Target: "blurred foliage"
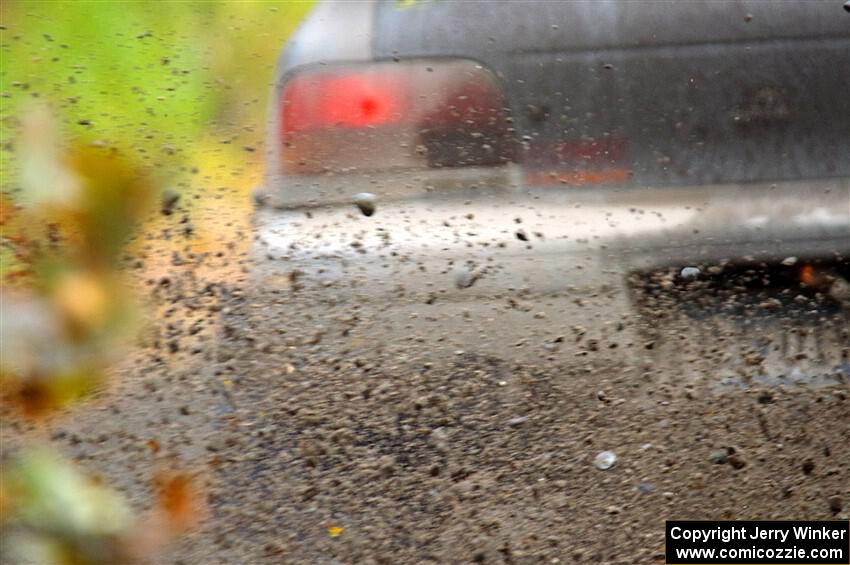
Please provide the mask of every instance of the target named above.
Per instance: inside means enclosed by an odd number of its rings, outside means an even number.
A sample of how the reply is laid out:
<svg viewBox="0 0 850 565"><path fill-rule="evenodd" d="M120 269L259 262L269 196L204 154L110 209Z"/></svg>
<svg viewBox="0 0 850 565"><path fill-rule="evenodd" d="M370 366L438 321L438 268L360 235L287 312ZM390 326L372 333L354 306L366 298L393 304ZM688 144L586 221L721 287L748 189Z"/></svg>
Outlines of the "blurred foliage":
<svg viewBox="0 0 850 565"><path fill-rule="evenodd" d="M188 162L199 152L209 153L210 145L248 147L257 153L262 148L267 104L275 61L284 41L312 6L313 1L275 2L253 1L228 2L46 1L7 0L0 4L0 58L0 188L2 192L0 223L8 240L19 195L21 116L34 101L45 103L58 118L63 136L107 147L122 147L146 169L149 176L159 185L187 186ZM6 276L17 265L6 241L0 256L0 276Z"/></svg>
<svg viewBox="0 0 850 565"><path fill-rule="evenodd" d="M150 511L141 516L135 516L124 497L102 481L85 473L75 465L61 459L44 449L34 449L21 454L10 464L6 465L0 479L0 557L4 562L46 565L110 565L149 562L170 540L196 525L205 513L194 476L175 472L162 473L155 479L156 503Z"/></svg>
<svg viewBox="0 0 850 565"><path fill-rule="evenodd" d="M2 34L3 66L0 89L4 97L4 129L26 99L47 99L55 106L70 134L122 143L161 158L195 141L208 127L262 129L273 68L281 44L311 7L312 2L149 2L24 1L8 0L2 4Z"/></svg>
<svg viewBox="0 0 850 565"><path fill-rule="evenodd" d="M4 527L3 554L10 562L31 563L96 563L109 564L127 562L126 550L122 547L121 538L130 528L134 520L132 513L124 500L108 487L79 472L74 466L61 461L45 451L34 451L21 456L5 470L0 481L0 518Z"/></svg>
<svg viewBox="0 0 850 565"><path fill-rule="evenodd" d="M22 117L20 206L18 212L20 228L14 251L26 275L26 284L13 290L4 289L2 300L3 314L0 324L0 382L2 396L29 417L47 415L99 386L105 371L132 328L132 298L118 270L120 252L154 200L154 190L141 167L114 149L76 144L63 150L48 110L36 105Z"/></svg>
<svg viewBox="0 0 850 565"><path fill-rule="evenodd" d="M112 363L136 327L133 295L119 267L128 240L151 212L158 187L192 187L186 179L200 160L214 169L241 173L246 153L260 153L273 65L283 41L310 8L312 2L239 2L27 1L7 0L0 4L0 262L3 286L0 325L0 397L22 417L46 422L101 386ZM0 558L17 562L88 564L128 563L151 558L171 537L195 526L204 513L195 478L173 470L156 477L157 502L145 517L135 517L124 499L109 486L44 448L5 454L0 475ZM222 174L208 173L203 180L218 183Z"/></svg>

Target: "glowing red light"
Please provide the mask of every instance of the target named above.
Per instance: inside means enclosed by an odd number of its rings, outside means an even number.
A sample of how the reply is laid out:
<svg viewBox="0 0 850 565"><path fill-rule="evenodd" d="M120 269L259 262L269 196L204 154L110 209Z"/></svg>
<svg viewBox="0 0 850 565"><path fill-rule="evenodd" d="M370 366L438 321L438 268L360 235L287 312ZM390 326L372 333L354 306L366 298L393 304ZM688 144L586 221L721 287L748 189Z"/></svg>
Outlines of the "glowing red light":
<svg viewBox="0 0 850 565"><path fill-rule="evenodd" d="M330 74L308 75L292 79L285 89L282 108L283 134L331 127L360 128L389 124L400 121L404 115L405 89L399 77L391 73L373 73L340 75Z"/></svg>

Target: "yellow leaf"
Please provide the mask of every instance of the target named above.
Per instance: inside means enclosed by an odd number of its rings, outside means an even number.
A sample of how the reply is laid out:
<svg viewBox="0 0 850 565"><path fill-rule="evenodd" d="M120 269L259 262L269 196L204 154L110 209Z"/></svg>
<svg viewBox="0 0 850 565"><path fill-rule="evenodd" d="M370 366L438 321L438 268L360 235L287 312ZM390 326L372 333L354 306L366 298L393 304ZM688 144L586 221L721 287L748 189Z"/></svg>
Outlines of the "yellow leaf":
<svg viewBox="0 0 850 565"><path fill-rule="evenodd" d="M333 538L340 536L343 532L344 528L340 526L332 526L327 528L328 533L330 537L335 537Z"/></svg>
<svg viewBox="0 0 850 565"><path fill-rule="evenodd" d="M71 323L74 328L94 328L101 327L107 320L109 309L109 294L105 282L92 273L82 272L73 272L64 276L59 282L54 294L54 299L57 307Z"/></svg>

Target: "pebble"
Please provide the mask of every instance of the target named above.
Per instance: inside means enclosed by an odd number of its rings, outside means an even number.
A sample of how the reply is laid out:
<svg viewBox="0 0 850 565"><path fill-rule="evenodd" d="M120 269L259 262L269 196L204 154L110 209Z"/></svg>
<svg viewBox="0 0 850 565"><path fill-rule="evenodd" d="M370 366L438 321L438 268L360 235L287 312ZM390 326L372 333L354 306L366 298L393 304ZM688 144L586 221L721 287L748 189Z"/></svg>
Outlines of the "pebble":
<svg viewBox="0 0 850 565"><path fill-rule="evenodd" d="M810 459L806 459L803 463L801 467L803 472L805 475L809 475L813 472L815 467L815 463Z"/></svg>
<svg viewBox="0 0 850 565"><path fill-rule="evenodd" d="M521 417L516 417L509 420L508 424L515 427L520 425L524 423L529 420L528 416L519 416Z"/></svg>
<svg viewBox="0 0 850 565"><path fill-rule="evenodd" d="M796 264L798 260L797 257L791 256L790 257L786 257L781 263L782 265L787 266L792 266Z"/></svg>
<svg viewBox="0 0 850 565"><path fill-rule="evenodd" d="M171 215L180 198L180 193L173 189L168 188L163 191L161 198L161 213L164 215Z"/></svg>
<svg viewBox="0 0 850 565"><path fill-rule="evenodd" d="M430 432L430 439L433 445L440 451L448 451L448 435L443 428L436 428Z"/></svg>
<svg viewBox="0 0 850 565"><path fill-rule="evenodd" d="M638 491L643 494L649 494L655 491L657 487L653 484L648 482L642 482L638 484Z"/></svg>
<svg viewBox="0 0 850 565"><path fill-rule="evenodd" d="M353 202L364 215L368 217L374 214L376 210L376 198L374 194L364 192L355 194L353 198Z"/></svg>
<svg viewBox="0 0 850 565"><path fill-rule="evenodd" d="M683 268L680 273L680 277L684 280L693 280L697 278L701 274L701 270L697 267L689 266Z"/></svg>
<svg viewBox="0 0 850 565"><path fill-rule="evenodd" d="M480 272L467 269L463 269L456 272L454 278L455 286L459 289L471 288L481 276Z"/></svg>
<svg viewBox="0 0 850 565"><path fill-rule="evenodd" d="M594 466L598 469L603 470L607 470L612 468L616 465L617 457L615 453L611 451L602 451L595 457L594 462Z"/></svg>
<svg viewBox="0 0 850 565"><path fill-rule="evenodd" d="M728 462L734 469L739 470L745 467L747 464L745 460L737 454L734 454L728 457Z"/></svg>

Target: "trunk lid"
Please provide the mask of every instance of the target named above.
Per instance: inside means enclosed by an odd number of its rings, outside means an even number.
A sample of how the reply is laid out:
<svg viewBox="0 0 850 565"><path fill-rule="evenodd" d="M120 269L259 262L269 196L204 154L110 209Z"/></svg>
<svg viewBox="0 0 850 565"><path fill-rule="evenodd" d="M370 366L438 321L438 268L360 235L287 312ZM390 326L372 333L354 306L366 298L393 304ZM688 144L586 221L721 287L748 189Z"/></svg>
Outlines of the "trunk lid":
<svg viewBox="0 0 850 565"><path fill-rule="evenodd" d="M523 149L521 158L528 184L643 186L705 184L850 176L850 97L841 95L850 89L850 22L837 2L614 2L383 2L377 8L374 47L376 57L465 57L479 60L501 78Z"/></svg>

